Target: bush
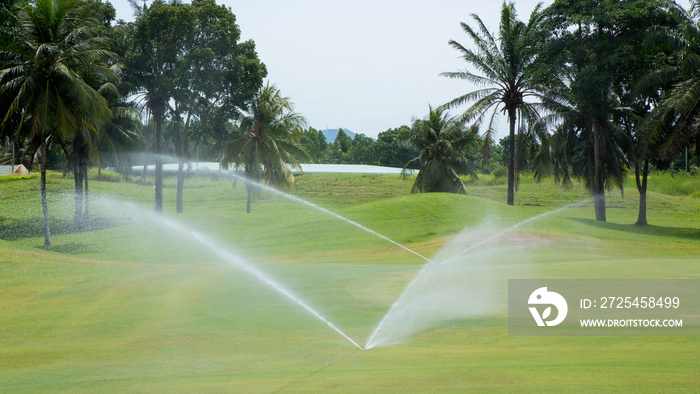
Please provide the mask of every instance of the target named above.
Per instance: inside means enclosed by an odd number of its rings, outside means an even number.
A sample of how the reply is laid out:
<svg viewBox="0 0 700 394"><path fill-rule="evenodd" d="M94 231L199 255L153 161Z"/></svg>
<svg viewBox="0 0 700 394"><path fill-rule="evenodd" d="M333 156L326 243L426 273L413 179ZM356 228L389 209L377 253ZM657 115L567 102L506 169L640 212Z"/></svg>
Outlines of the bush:
<svg viewBox="0 0 700 394"><path fill-rule="evenodd" d="M494 169L492 173L496 178L502 178L507 177L508 173L508 171L506 167L502 165L500 165Z"/></svg>
<svg viewBox="0 0 700 394"><path fill-rule="evenodd" d="M112 171L106 170L99 171L99 172L95 169L89 171L89 177L100 181L113 182L121 182L124 177L120 174Z"/></svg>
<svg viewBox="0 0 700 394"><path fill-rule="evenodd" d="M37 178L41 175L39 174L33 173L34 174L22 175L9 174L4 176L0 176L0 183L12 182L14 181L25 180L30 179Z"/></svg>

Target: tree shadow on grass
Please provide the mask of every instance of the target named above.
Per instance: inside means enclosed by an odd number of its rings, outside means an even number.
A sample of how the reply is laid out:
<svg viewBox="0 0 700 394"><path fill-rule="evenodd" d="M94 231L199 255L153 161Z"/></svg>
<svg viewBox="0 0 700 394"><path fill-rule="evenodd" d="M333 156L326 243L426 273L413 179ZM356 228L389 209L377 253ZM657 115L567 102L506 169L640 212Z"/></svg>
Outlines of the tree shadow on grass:
<svg viewBox="0 0 700 394"><path fill-rule="evenodd" d="M569 219L588 225L599 228L624 232L632 234L655 236L672 237L700 241L700 229L696 228L678 227L668 227L652 225L643 226L639 226L632 224L621 224L608 222L604 222L592 219L578 218L572 218Z"/></svg>
<svg viewBox="0 0 700 394"><path fill-rule="evenodd" d="M0 217L0 239L8 241L15 241L30 238L43 237L43 218L39 217L31 218L16 218ZM91 217L89 221L80 228L76 228L72 219L50 219L50 231L52 235L60 235L78 233L84 233L126 225L131 221L124 219L109 218L97 217Z"/></svg>

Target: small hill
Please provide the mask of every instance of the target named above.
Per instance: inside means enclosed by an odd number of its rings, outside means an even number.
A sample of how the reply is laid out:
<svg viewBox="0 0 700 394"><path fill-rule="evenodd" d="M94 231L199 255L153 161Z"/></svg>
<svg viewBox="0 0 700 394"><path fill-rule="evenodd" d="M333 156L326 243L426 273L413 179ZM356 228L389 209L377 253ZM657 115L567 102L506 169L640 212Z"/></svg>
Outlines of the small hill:
<svg viewBox="0 0 700 394"><path fill-rule="evenodd" d="M400 243L408 243L421 242L456 234L467 226L477 226L487 222L486 213L488 213L488 221L498 227L508 226L533 215L527 212L520 212L499 202L476 196L445 193L420 193L381 199L352 207L344 212L357 221L383 234L388 234Z"/></svg>
<svg viewBox="0 0 700 394"><path fill-rule="evenodd" d="M337 136L339 129L324 129L326 130L322 130L327 142L331 143L334 142ZM356 134L356 133L353 132L347 129L343 128L343 131L353 140Z"/></svg>

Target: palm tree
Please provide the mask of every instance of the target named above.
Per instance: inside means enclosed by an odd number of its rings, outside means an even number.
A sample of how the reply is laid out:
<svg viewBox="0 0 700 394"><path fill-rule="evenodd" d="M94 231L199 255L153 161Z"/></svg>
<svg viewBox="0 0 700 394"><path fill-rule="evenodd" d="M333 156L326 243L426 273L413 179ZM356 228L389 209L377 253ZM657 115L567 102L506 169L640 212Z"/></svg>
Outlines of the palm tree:
<svg viewBox="0 0 700 394"><path fill-rule="evenodd" d="M650 161L654 161L657 167L667 167L685 149L694 142L700 149L700 129L697 123L700 117L700 0L691 0L691 8L688 12L676 3L670 3L668 11L677 23L675 26L656 28L648 37L649 44L658 44L670 53L675 61L653 70L641 78L634 90L638 96L654 98L658 104L644 116L636 133L631 136L635 145L634 157L636 185L640 195L638 219L635 225L647 225L646 205L647 201L647 183Z"/></svg>
<svg viewBox="0 0 700 394"><path fill-rule="evenodd" d="M44 222L44 241L46 245L51 245L46 195L46 161L48 144L53 136L66 140L73 136L82 119L90 119L91 125L98 125L110 119L112 115L105 99L84 80L83 76L98 73L109 74L107 68L102 66L113 54L105 49L103 39L95 34L100 22L83 16L72 0L37 0L17 10L11 17L12 29L2 29L1 36L0 62L4 67L0 74L0 94L11 96L11 104L3 115L3 124L18 112L31 124L31 133L40 138L42 163L41 168L41 193Z"/></svg>
<svg viewBox="0 0 700 394"><path fill-rule="evenodd" d="M107 101L113 116L110 122L104 124L100 127L89 127L89 121L85 120L79 124L78 132L64 149L73 168L75 180L76 195L75 214L75 228L82 228L89 218L89 198L87 166L91 157L102 169L102 159L104 154L111 154L117 160L126 153L134 150L141 146L140 137L137 132L140 119L138 111L120 100L120 95L115 85L107 83L100 87L98 91Z"/></svg>
<svg viewBox="0 0 700 394"><path fill-rule="evenodd" d="M698 129L695 124L700 110L700 95L697 90L700 80L696 75L700 69L700 30L696 22L699 1L692 1L693 7L690 12L673 2L669 5L668 14L677 23L673 26L658 27L650 32L645 40L647 45L657 44L671 55L666 62L641 77L634 88L635 97L644 101L642 108L632 112L638 122L635 128L631 128L628 137L631 143L630 156L634 164L636 185L639 193L639 210L636 225L643 226L647 225L647 184L650 161L660 168L666 167L693 138L693 133L697 137Z"/></svg>
<svg viewBox="0 0 700 394"><path fill-rule="evenodd" d="M660 162L670 162L692 142L699 142L698 126L697 122L700 117L700 0L691 0L691 11L684 10L681 6L673 4L671 10L680 23L678 29L668 28L657 29L651 37L654 42L659 43L676 54L678 61L674 64L653 71L640 80L637 90L641 93L662 89L666 90L661 102L648 116L644 124L650 143L657 147Z"/></svg>
<svg viewBox="0 0 700 394"><path fill-rule="evenodd" d="M475 14L471 15L478 27L477 31L465 23L460 24L475 45L477 50L470 49L453 40L448 43L460 52L465 61L484 75L479 75L467 70L441 73L446 77L466 80L483 88L458 97L446 104L449 109L471 102L475 102L461 116L459 120L465 123L477 118L479 124L487 114L492 113L490 124L485 134L486 139L485 152L489 147L495 134L494 119L499 109L507 115L509 122L509 136L508 185L507 204L513 205L514 201L516 169L515 164L515 134L517 119L536 119L537 113L534 105L528 102L528 97L538 97L539 88L536 83L534 74L536 56L533 48L537 42L539 29L542 20L541 3L533 11L527 24L517 20L514 3L503 3L498 39L488 30L481 19Z"/></svg>
<svg viewBox="0 0 700 394"><path fill-rule="evenodd" d="M556 183L561 182L566 188L572 184L571 176L582 179L587 189L594 194L595 174L595 166L594 147L592 141L594 119L588 107L574 105L575 94L571 87L576 74L570 69L562 69L559 76L550 79L550 87L541 97L541 106L547 113L532 124L531 130L539 141L538 148L533 159L533 165L538 181L552 173ZM622 189L626 172L625 168L626 158L619 141L621 134L616 126L611 125L611 132L605 135L605 150L610 153L604 158L604 185L609 188L615 186ZM610 94L610 112L621 118L629 112L614 101L615 96ZM553 134L549 133L548 129L553 129Z"/></svg>
<svg viewBox="0 0 700 394"><path fill-rule="evenodd" d="M93 144L94 148L93 157L99 169L103 168L105 156L109 156L114 167L121 170L128 168L128 172L131 173L131 163L125 159L129 153L144 149L144 141L139 129L141 122L141 117L134 104L130 102L126 102L114 85L109 84L101 86L100 93L108 100L113 116L112 121L93 135Z"/></svg>
<svg viewBox="0 0 700 394"><path fill-rule="evenodd" d="M278 89L268 82L265 86L261 88L253 99L248 110L242 113L240 130L226 146L221 161L222 167L226 169L232 166L236 169L243 168L246 177L247 201L247 212L250 213L251 199L254 187L253 182L261 181L274 186L290 186L294 180L289 166L300 168L297 158L309 159L308 153L300 143L300 129L305 123L304 118L293 110L293 106L288 97L283 97Z"/></svg>
<svg viewBox="0 0 700 394"><path fill-rule="evenodd" d="M420 169L413 186L412 193L443 192L466 194L466 190L458 174L469 174L476 176L464 154L465 147L475 140L477 128L473 127L466 132L461 124L452 118L448 118L447 110L443 107L433 108L429 106L429 114L426 119L415 121L408 139L408 143L420 151L420 155L409 161L404 167L404 173L410 165L416 163L420 163Z"/></svg>

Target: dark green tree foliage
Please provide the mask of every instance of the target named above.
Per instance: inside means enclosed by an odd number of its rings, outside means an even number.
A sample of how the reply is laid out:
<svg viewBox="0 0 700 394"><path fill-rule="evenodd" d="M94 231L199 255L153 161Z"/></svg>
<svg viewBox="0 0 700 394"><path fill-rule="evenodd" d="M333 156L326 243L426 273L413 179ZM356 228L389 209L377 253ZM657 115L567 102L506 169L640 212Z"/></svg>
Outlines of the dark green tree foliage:
<svg viewBox="0 0 700 394"><path fill-rule="evenodd" d="M86 14L95 19L101 24L104 29L110 29L112 24L116 17L116 11L113 5L109 1L95 0L76 0L76 6L82 9Z"/></svg>
<svg viewBox="0 0 700 394"><path fill-rule="evenodd" d="M351 153L350 153L353 147L353 141L341 127L340 127L333 143L329 144L327 150L325 159L328 164L344 164L352 163Z"/></svg>
<svg viewBox="0 0 700 394"><path fill-rule="evenodd" d="M628 0L622 1L556 0L545 12L552 36L543 59L550 59L555 67L543 67L539 69L547 75L571 75L569 103L583 116L582 129L579 134L586 143L588 157L587 164L597 220L606 221L605 202L605 188L611 186L609 180L621 180L620 175L611 178L606 175L619 171L619 162L610 159L617 147L615 143L618 139L611 117L625 90L631 90L630 78L640 75L635 72L640 66L639 55L642 51L643 34L658 21L656 17L663 9L664 1L646 0Z"/></svg>
<svg viewBox="0 0 700 394"><path fill-rule="evenodd" d="M198 122L194 135L196 155L202 138L209 138L219 143L214 146L222 149L226 134L228 121L238 116L237 108L246 106L261 85L266 73L264 65L258 60L253 41L240 42L240 30L230 9L211 0L196 0L189 4L175 2L167 4L158 0L150 6L139 10L137 19L132 30L132 45L127 57L127 75L133 86L143 93L146 103L155 122L156 186L156 211L162 211L162 128L166 115L171 115L175 152L179 159L177 194L177 212L183 212L184 163L189 155L188 150L190 127L193 121Z"/></svg>
<svg viewBox="0 0 700 394"><path fill-rule="evenodd" d="M353 141L345 132L341 127L337 134L333 144L335 148L339 151L344 154L350 151L353 145Z"/></svg>
<svg viewBox="0 0 700 394"><path fill-rule="evenodd" d="M188 154L187 150L190 121L194 116L211 129L222 129L226 120L238 117L237 108L246 106L260 87L267 73L264 65L258 60L254 43L250 41L240 43L240 30L236 23L234 14L225 6L216 4L214 0L196 0L191 3L196 19L192 48L188 49L185 58L178 66L174 97L175 101L171 109L172 116L176 124L179 164L177 194L177 213L183 212L184 162ZM198 150L202 135L197 135L195 150Z"/></svg>
<svg viewBox="0 0 700 394"><path fill-rule="evenodd" d="M464 155L476 173L490 174L496 172L499 177L501 172L507 177L507 159L503 159L504 151L509 146L501 143L503 139L497 144L491 146L485 156L483 150L485 142L485 138L475 134L473 141L465 146Z"/></svg>
<svg viewBox="0 0 700 394"><path fill-rule="evenodd" d="M534 135L531 133L520 133L516 135L515 143L516 149L515 166L521 170L519 171L531 171L535 153L538 149L538 145ZM507 136L499 140L498 145L501 149L500 165L507 166L510 158L509 148L510 144L510 137Z"/></svg>
<svg viewBox="0 0 700 394"><path fill-rule="evenodd" d="M398 128L387 130L378 134L378 140L373 144L374 154L379 165L394 167L403 167L419 154L419 150L413 146L406 143L411 133L411 128L405 125L403 125ZM408 165L408 168L419 169L419 163L418 163Z"/></svg>
<svg viewBox="0 0 700 394"><path fill-rule="evenodd" d="M374 140L363 134L357 133L352 141L352 148L346 155L351 163L358 164L368 164L373 165L377 163L375 152L373 148Z"/></svg>
<svg viewBox="0 0 700 394"><path fill-rule="evenodd" d="M97 33L98 22L87 15L71 0L35 0L34 2L5 14L9 28L0 30L0 63L3 68L0 74L0 95L10 97L9 107L3 108L2 121L4 129L19 112L23 118L17 125L28 124L32 135L40 140L42 161L41 172L41 193L44 218L44 236L46 245L51 244L46 196L46 166L49 144L52 139L69 140L77 133L86 133L99 127L112 118L108 103L86 80L86 78L108 81L116 76L105 66L114 54L104 49L103 40Z"/></svg>
<svg viewBox="0 0 700 394"><path fill-rule="evenodd" d="M142 9L136 9L136 19L131 30L130 47L125 58L126 72L125 77L137 92L141 93L144 102L153 118L155 126L154 146L155 162L155 211L161 214L163 206L162 184L163 176L163 137L163 127L169 102L175 94L179 63L184 61L194 41L196 16L191 7L180 3L166 3L161 0L156 0L149 6L144 5Z"/></svg>
<svg viewBox="0 0 700 394"><path fill-rule="evenodd" d="M685 154L685 149L694 143L696 151L700 143L700 136L697 121L700 116L700 39L700 1L692 0L693 11L685 11L680 6L671 7L672 15L676 17L677 25L654 30L647 41L662 45L667 52L672 54L671 62L660 65L645 76L637 87L640 94L649 95L660 90L662 101L650 114L644 125L650 143L658 149L658 165L665 169L681 154Z"/></svg>
<svg viewBox="0 0 700 394"><path fill-rule="evenodd" d="M474 127L469 130L464 130L461 123L449 118L443 106L436 109L431 107L427 118L414 123L407 141L411 145L420 150L420 155L409 162L420 163L420 169L413 186L412 193L443 192L466 194L466 190L459 176L461 174L476 175L463 153L467 145L475 139L478 128Z"/></svg>
<svg viewBox="0 0 700 394"><path fill-rule="evenodd" d="M77 131L71 139L59 141L66 155L69 168L73 171L75 188L75 219L74 224L76 228L83 228L89 220L89 206L88 167L93 159L101 166L103 157L111 155L116 168L120 159L124 158L129 150L139 146L137 133L138 113L123 101L117 88L119 81L115 78L105 79L98 73L96 74L84 74L83 79L106 99L112 113L110 121L99 127L90 124L89 117L81 120L76 126ZM105 38L99 43L102 47L97 49L111 49L115 35L111 24L116 14L112 5L98 0L78 0L75 5L80 8L82 14L94 19L100 23L95 28L96 35ZM116 76L118 68L116 53L111 58L109 64L102 64L101 67L109 67L112 74Z"/></svg>
<svg viewBox="0 0 700 394"><path fill-rule="evenodd" d="M700 2L693 1L694 12L689 12L674 3L669 5L667 15L672 20L652 30L645 41L647 57L656 56L655 62L649 62L651 70L644 75L636 86L634 98L645 103L657 104L651 109L644 105L638 105L635 112L638 118L644 117L640 127L629 128L628 136L632 144L630 152L634 165L636 183L640 196L639 213L636 225L646 225L647 182L650 164L654 165L658 168L668 168L674 159L680 155L686 156L690 145L700 146L700 133L696 123L700 112L700 94L697 88L700 83L700 32L697 12Z"/></svg>
<svg viewBox="0 0 700 394"><path fill-rule="evenodd" d="M325 162L325 157L328 146L325 136L322 132L311 127L308 128L308 129L302 132L301 143L305 148L309 154L311 161L315 163L321 163Z"/></svg>

